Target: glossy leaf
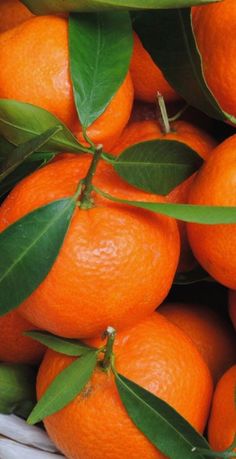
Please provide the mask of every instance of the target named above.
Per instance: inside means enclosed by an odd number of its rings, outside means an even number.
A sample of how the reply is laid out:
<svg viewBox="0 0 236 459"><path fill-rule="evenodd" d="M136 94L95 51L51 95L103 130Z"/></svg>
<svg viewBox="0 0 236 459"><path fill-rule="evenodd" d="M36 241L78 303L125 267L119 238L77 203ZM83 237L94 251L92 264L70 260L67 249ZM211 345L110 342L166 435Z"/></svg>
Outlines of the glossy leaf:
<svg viewBox="0 0 236 459"><path fill-rule="evenodd" d="M91 377L97 362L96 352L90 351L74 361L61 372L53 381L37 404L34 408L27 421L30 424L34 424L40 421L46 417L62 409L74 399L83 389Z"/></svg>
<svg viewBox="0 0 236 459"><path fill-rule="evenodd" d="M27 417L35 403L36 397L35 390L36 370L32 367L28 365L8 364L0 363L0 413L7 414L20 414Z"/></svg>
<svg viewBox="0 0 236 459"><path fill-rule="evenodd" d="M129 183L137 187L153 193L162 194L167 194L180 183L191 175L201 166L203 161L198 154L185 144L177 141L169 140L153 140L140 143L126 149L117 159L113 164L113 167L120 176Z"/></svg>
<svg viewBox="0 0 236 459"><path fill-rule="evenodd" d="M16 145L29 141L37 135L43 134L46 130L60 126L61 130L51 139L44 145L44 150L52 152L67 151L78 153L84 150L84 149L65 125L51 113L37 106L8 99L0 99L0 134L10 142Z"/></svg>
<svg viewBox="0 0 236 459"><path fill-rule="evenodd" d="M81 123L85 128L89 126L102 114L122 83L128 71L129 64L132 51L132 31L130 17L128 13L122 12L111 13L107 12L82 15L76 14L70 16L69 25L69 38L70 60L71 76L73 84L74 96L78 114Z"/></svg>
<svg viewBox="0 0 236 459"><path fill-rule="evenodd" d="M35 137L13 149L1 164L0 171L0 182L4 179L12 172L22 163L34 152L41 149L51 138L59 132L63 128L59 127L50 128L44 133Z"/></svg>
<svg viewBox="0 0 236 459"><path fill-rule="evenodd" d="M34 291L47 275L51 268L57 256L67 231L76 204L74 198L68 198L55 201L30 213L5 229L0 235L0 250L1 254L0 263L0 315L4 314L18 306Z"/></svg>
<svg viewBox="0 0 236 459"><path fill-rule="evenodd" d="M74 339L62 338L47 332L34 330L32 331L28 331L24 333L26 335L43 344L49 348L55 351L66 355L73 356L79 356L83 355L92 350L97 350L87 346L78 340Z"/></svg>
<svg viewBox="0 0 236 459"><path fill-rule="evenodd" d="M54 12L77 12L98 11L112 9L146 9L169 8L177 8L201 4L210 3L216 0L42 0L39 2L35 2L35 0L21 0L27 6L36 14L46 14Z"/></svg>
<svg viewBox="0 0 236 459"><path fill-rule="evenodd" d="M200 55L196 46L191 24L190 9L182 9L178 8L167 11L157 11L137 13L135 16L134 26L144 45L162 71L165 77L176 90L189 104L201 110L211 117L221 120L225 120L227 118L236 123L236 119L223 111L218 104L207 85L202 72L201 59Z"/></svg>
<svg viewBox="0 0 236 459"><path fill-rule="evenodd" d="M116 384L122 401L129 415L135 424L158 449L172 459L193 459L192 447L210 449L206 440L179 414L172 407L162 400L135 383L123 376L119 374L116 377ZM197 459L204 459L204 456L197 453L193 456Z"/></svg>
<svg viewBox="0 0 236 459"><path fill-rule="evenodd" d="M94 186L94 190L106 198L114 202L127 204L136 207L148 210L187 222L191 222L203 224L227 224L236 223L236 207L212 206L208 206L184 204L160 203L126 200L117 198L106 193Z"/></svg>

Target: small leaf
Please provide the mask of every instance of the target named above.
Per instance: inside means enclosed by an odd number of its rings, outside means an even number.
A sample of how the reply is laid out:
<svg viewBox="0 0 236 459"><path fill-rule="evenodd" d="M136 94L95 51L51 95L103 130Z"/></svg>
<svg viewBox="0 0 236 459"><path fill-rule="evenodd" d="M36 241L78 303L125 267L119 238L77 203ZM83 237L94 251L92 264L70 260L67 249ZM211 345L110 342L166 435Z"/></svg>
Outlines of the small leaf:
<svg viewBox="0 0 236 459"><path fill-rule="evenodd" d="M62 127L60 126L48 129L46 132L33 138L33 139L26 142L13 149L11 152L1 165L0 174L0 182L4 179L12 172L23 162L37 150L41 149L54 135L61 131Z"/></svg>
<svg viewBox="0 0 236 459"><path fill-rule="evenodd" d="M108 194L94 186L93 189L104 197L115 202L149 210L153 212L166 215L170 217L188 222L204 224L231 224L236 223L236 207L197 205L183 204L161 203L125 200L117 198Z"/></svg>
<svg viewBox="0 0 236 459"><path fill-rule="evenodd" d="M197 267L190 271L184 272L177 272L175 277L174 280L174 284L177 285L188 285L196 283L203 281L207 281L211 282L215 281L209 276L210 275L199 266L197 266Z"/></svg>
<svg viewBox="0 0 236 459"><path fill-rule="evenodd" d="M102 114L112 98L122 83L128 71L132 50L132 31L130 17L128 13L121 12L111 13L105 12L103 13L95 13L83 15L71 15L69 21L69 42L71 75L73 86L76 106L82 126L88 127Z"/></svg>
<svg viewBox="0 0 236 459"><path fill-rule="evenodd" d="M209 116L221 120L229 119L232 123L236 123L236 119L222 110L208 87L202 73L201 58L196 45L192 29L190 8L175 8L177 9L137 13L134 14L134 27L140 37L145 48L150 54L168 81L185 100L191 105L206 113ZM191 6L190 4L185 6Z"/></svg>
<svg viewBox="0 0 236 459"><path fill-rule="evenodd" d="M62 338L47 332L34 330L32 331L28 331L24 333L26 335L43 344L49 348L59 353L71 356L79 356L83 355L89 351L97 349L89 347L78 340L74 339Z"/></svg>
<svg viewBox="0 0 236 459"><path fill-rule="evenodd" d="M4 314L21 304L37 287L44 279L50 270L57 256L64 239L66 233L75 207L75 201L72 197L55 201L30 213L5 229L0 235L0 315Z"/></svg>
<svg viewBox="0 0 236 459"><path fill-rule="evenodd" d="M135 424L158 449L172 459L193 459L192 447L196 447L210 449L206 440L179 414L172 407L162 400L135 383L120 374L116 374L116 384L122 401L129 415ZM204 455L197 454L193 456L197 459L204 459Z"/></svg>
<svg viewBox="0 0 236 459"><path fill-rule="evenodd" d="M190 6L198 4L202 4L211 3L216 0L82 0L43 0L36 2L33 0L21 0L30 10L36 14L42 14L66 12L80 12L110 10L125 9L142 9L173 8Z"/></svg>
<svg viewBox="0 0 236 459"><path fill-rule="evenodd" d="M97 353L93 351L90 351L74 361L57 376L34 408L27 421L30 424L34 424L40 421L46 417L62 409L68 404L80 393L91 377L96 365L97 359Z"/></svg>
<svg viewBox="0 0 236 459"><path fill-rule="evenodd" d="M51 139L44 145L44 150L56 152L61 151L80 153L85 150L85 149L62 122L51 113L37 106L8 99L0 99L0 133L10 142L16 145L32 140L35 136L43 133L49 129L60 126L61 130Z"/></svg>
<svg viewBox="0 0 236 459"><path fill-rule="evenodd" d="M0 363L0 413L7 414L20 414L24 417L28 416L35 402L36 397L35 390L36 370L32 367L28 365L10 364Z"/></svg>
<svg viewBox="0 0 236 459"><path fill-rule="evenodd" d="M153 193L162 194L168 194L174 188L191 175L201 166L203 161L198 154L185 144L174 140L154 140L140 143L128 148L114 161L113 166L117 173L125 180L129 183L137 187Z"/></svg>

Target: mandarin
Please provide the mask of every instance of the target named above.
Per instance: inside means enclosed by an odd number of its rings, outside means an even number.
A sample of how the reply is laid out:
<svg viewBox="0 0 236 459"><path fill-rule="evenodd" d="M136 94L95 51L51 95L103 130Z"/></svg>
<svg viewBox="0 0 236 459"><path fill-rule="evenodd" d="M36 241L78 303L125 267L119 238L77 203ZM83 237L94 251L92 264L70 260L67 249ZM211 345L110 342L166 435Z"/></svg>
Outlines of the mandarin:
<svg viewBox="0 0 236 459"><path fill-rule="evenodd" d="M0 5L0 33L4 32L20 24L28 19L30 19L33 15L23 3L19 0L1 0Z"/></svg>
<svg viewBox="0 0 236 459"><path fill-rule="evenodd" d="M76 207L69 229L59 254L49 274L28 299L24 301L19 310L28 320L39 327L63 336L74 337L86 337L98 335L111 323L118 329L132 325L153 311L165 298L171 286L179 258L179 235L176 220L144 210L111 202L97 194L93 193L95 204L93 208L86 210ZM81 179L85 177L91 161L90 155L80 155L76 158L61 160L50 164L40 169L20 182L7 197L0 209L0 226L1 230L33 210L55 200L73 195ZM158 202L165 202L164 198L137 190L121 180L110 165L101 161L93 181L97 187L117 197L125 199Z"/></svg>
<svg viewBox="0 0 236 459"><path fill-rule="evenodd" d="M177 327L157 313L153 314L132 328L122 332L118 333L114 348L116 369L120 373L158 396L174 407L180 413L199 431L203 430L207 419L212 393L212 382L208 368L190 339ZM138 459L143 458L154 459L164 459L164 455L152 445L131 420L122 404L115 385L113 373L97 367L92 377L83 390L73 401L60 411L46 418L44 422L47 432L60 450L70 459L121 459ZM59 373L75 359L48 350L42 363L37 378L37 395L39 400L49 385ZM101 345L101 340L90 340L91 345Z"/></svg>

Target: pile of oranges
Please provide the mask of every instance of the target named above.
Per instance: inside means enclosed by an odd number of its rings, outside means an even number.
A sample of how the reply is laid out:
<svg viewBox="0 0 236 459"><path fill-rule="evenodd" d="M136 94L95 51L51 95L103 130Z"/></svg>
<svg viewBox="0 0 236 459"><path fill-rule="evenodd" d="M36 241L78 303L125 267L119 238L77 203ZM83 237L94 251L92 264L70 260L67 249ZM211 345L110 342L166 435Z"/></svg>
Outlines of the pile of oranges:
<svg viewBox="0 0 236 459"><path fill-rule="evenodd" d="M171 405L198 431L205 434L213 450L224 451L232 445L236 434L235 390L236 378L236 224L216 225L178 222L170 217L118 202L124 200L157 203L185 203L218 206L236 206L236 140L235 127L217 123L192 108L186 110L180 119L171 122L169 130L156 118L156 94L161 92L171 112L184 105L183 100L169 84L134 31L134 46L128 74L105 110L87 129L87 137L96 146L102 144L105 152L115 158L128 147L138 143L153 140L174 140L184 143L200 155L204 162L199 171L184 181L165 196L144 192L121 179L108 160L100 159L93 178L93 186L118 199L116 203L94 189L89 194L89 205L83 206L79 200L58 256L46 278L19 307L0 318L0 361L11 363L40 364L37 381L37 398L41 398L56 376L76 359L52 350L24 335L26 330L39 329L64 338L78 339L90 346L101 347L104 343L101 338L107 327L112 326L117 332L113 350L117 371ZM11 99L39 106L57 116L82 143L86 144L76 110L70 76L67 15L34 16L19 0L0 0L0 99ZM161 459L165 457L133 423L121 402L110 367L97 366L92 376L80 394L64 408L45 418L44 425L49 435L66 457L72 459ZM215 97L225 111L236 117L236 67L235 63L236 43L236 0L224 0L219 3L193 7L192 12L193 27L202 59L206 80ZM19 182L4 199L0 208L0 232L31 212L52 202L75 194L79 183L87 177L91 167L91 154L58 153L54 159ZM194 271L200 264L212 282L179 287L174 285L176 277ZM210 301L207 292L216 292L221 291L224 304L220 307L216 296ZM198 298L198 285L205 290L202 303ZM223 131L214 133L219 124Z"/></svg>

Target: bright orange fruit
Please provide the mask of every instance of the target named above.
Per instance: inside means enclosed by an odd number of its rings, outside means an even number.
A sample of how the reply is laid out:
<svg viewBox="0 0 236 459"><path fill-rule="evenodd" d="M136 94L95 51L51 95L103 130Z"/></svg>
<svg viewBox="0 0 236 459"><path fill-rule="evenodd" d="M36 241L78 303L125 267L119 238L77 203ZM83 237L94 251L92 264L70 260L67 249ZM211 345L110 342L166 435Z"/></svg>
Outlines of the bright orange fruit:
<svg viewBox="0 0 236 459"><path fill-rule="evenodd" d="M0 33L4 32L20 24L28 19L30 19L33 15L28 9L21 1L17 0L1 0L0 5Z"/></svg>

